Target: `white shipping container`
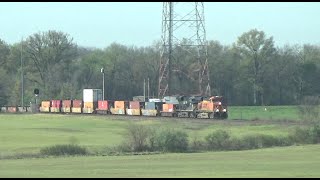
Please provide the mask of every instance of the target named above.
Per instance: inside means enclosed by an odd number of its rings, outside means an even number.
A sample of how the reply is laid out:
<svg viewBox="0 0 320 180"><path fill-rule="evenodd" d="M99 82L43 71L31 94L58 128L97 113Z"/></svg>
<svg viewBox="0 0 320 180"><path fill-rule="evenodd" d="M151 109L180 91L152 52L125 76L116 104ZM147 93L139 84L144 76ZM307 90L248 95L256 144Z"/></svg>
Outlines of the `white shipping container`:
<svg viewBox="0 0 320 180"><path fill-rule="evenodd" d="M99 102L97 101L102 100L102 90L100 89L83 89L83 102Z"/></svg>

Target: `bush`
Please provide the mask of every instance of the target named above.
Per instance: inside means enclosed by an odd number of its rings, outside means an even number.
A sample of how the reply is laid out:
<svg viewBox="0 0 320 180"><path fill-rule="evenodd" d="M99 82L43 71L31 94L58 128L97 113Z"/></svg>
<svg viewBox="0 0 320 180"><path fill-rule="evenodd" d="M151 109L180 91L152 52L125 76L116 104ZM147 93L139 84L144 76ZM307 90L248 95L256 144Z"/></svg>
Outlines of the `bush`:
<svg viewBox="0 0 320 180"><path fill-rule="evenodd" d="M276 146L288 146L293 144L293 143L290 138L286 137L276 137L271 135L259 134L255 134L253 135L247 135L241 138L234 138L230 139L229 144L228 150L246 150L251 149L264 148Z"/></svg>
<svg viewBox="0 0 320 180"><path fill-rule="evenodd" d="M308 128L304 128L298 127L294 129L294 130L289 136L292 141L298 144L307 144L312 143L312 138L311 138L309 133L310 129Z"/></svg>
<svg viewBox="0 0 320 180"><path fill-rule="evenodd" d="M293 139L291 140L299 144L313 144L320 143L320 125L318 124L314 124L314 125L307 127L304 128L298 127L290 134L290 138Z"/></svg>
<svg viewBox="0 0 320 180"><path fill-rule="evenodd" d="M196 152L194 151L198 151L205 150L206 146L205 142L199 139L198 136L194 136L190 144L190 150Z"/></svg>
<svg viewBox="0 0 320 180"><path fill-rule="evenodd" d="M72 144L67 144L63 145L56 145L44 148L41 149L40 152L42 155L51 155L55 156L70 155L87 155L88 153L87 149L78 145Z"/></svg>
<svg viewBox="0 0 320 180"><path fill-rule="evenodd" d="M230 147L229 140L230 136L227 131L222 130L218 130L206 136L205 138L207 145L208 150L223 150L228 149L229 145Z"/></svg>
<svg viewBox="0 0 320 180"><path fill-rule="evenodd" d="M318 143L320 143L320 125L318 124L313 125L310 129L309 132L309 133L311 137L311 142L315 144Z"/></svg>
<svg viewBox="0 0 320 180"><path fill-rule="evenodd" d="M317 96L307 96L302 99L301 103L298 108L299 112L301 118L312 123L314 123L319 122L320 112L320 107L319 109L320 102L320 98Z"/></svg>
<svg viewBox="0 0 320 180"><path fill-rule="evenodd" d="M128 142L127 141L128 146L133 150L131 151L139 152L148 150L147 141L149 135L149 131L148 127L142 125L136 124L130 124L127 129L127 138L126 138Z"/></svg>
<svg viewBox="0 0 320 180"><path fill-rule="evenodd" d="M155 147L159 150L167 152L186 152L188 149L188 137L187 133L184 132L179 130L175 130L165 129L167 130L163 130L159 133L157 135L155 138Z"/></svg>

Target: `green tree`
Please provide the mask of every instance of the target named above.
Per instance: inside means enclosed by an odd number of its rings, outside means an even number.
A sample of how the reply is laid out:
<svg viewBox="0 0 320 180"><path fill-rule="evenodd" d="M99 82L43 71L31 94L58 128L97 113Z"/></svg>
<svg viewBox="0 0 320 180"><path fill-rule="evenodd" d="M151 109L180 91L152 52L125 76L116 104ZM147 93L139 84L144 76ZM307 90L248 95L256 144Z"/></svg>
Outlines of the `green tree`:
<svg viewBox="0 0 320 180"><path fill-rule="evenodd" d="M260 104L264 104L263 100L264 94L263 96L264 90L262 86L264 79L263 75L265 70L266 64L268 64L273 57L273 56L276 51L274 47L274 42L272 37L267 38L263 31L259 31L256 29L254 29L244 33L239 37L236 45L244 59L245 60L250 61L249 65L252 80L251 78L253 89L253 105ZM259 95L260 103L256 103Z"/></svg>
<svg viewBox="0 0 320 180"><path fill-rule="evenodd" d="M26 45L26 56L31 59L33 63L29 65L29 69L35 69L38 74L40 81L38 85L42 87L43 97L47 98L51 98L56 97L60 94L60 90L63 84L63 82L67 82L71 75L71 69L69 68L72 61L76 58L77 52L77 46L73 43L73 39L69 37L69 35L62 32L54 31L46 31L48 32L36 33L28 37L25 43Z"/></svg>

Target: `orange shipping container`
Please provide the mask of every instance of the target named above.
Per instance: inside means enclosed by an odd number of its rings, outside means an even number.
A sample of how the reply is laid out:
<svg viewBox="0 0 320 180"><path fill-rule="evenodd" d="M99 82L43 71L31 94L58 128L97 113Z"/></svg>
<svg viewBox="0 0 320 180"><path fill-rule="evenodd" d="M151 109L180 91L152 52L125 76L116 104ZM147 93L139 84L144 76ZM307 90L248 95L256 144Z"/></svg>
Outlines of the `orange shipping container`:
<svg viewBox="0 0 320 180"><path fill-rule="evenodd" d="M163 112L173 112L173 104L163 104Z"/></svg>
<svg viewBox="0 0 320 180"><path fill-rule="evenodd" d="M115 109L124 109L125 108L125 104L124 101L115 101L114 104L115 105Z"/></svg>
<svg viewBox="0 0 320 180"><path fill-rule="evenodd" d="M41 103L41 107L46 108L50 107L50 101L42 101Z"/></svg>
<svg viewBox="0 0 320 180"><path fill-rule="evenodd" d="M93 109L94 107L94 103L92 102L84 102L84 108L89 108Z"/></svg>

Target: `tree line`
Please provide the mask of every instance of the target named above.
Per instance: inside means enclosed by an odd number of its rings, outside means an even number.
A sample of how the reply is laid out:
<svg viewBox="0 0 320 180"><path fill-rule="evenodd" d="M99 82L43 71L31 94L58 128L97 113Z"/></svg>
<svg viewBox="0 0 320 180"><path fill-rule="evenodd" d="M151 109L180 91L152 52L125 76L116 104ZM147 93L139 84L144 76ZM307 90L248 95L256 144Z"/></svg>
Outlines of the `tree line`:
<svg viewBox="0 0 320 180"><path fill-rule="evenodd" d="M99 69L104 68L105 80L105 99L112 100L131 100L133 96L143 95L143 80L149 78L150 96L157 96L159 72L159 65L161 46L161 42L157 41L146 47L127 46L117 43L113 43L103 49L82 47L77 45L69 34L59 31L51 30L33 34L20 42L13 44L9 44L0 39L0 106L7 105L21 105L21 93L22 89L21 76L23 72L24 106L35 100L33 90L37 87L40 91L40 100L61 99L82 99L82 89L87 88L95 88L102 89L102 80L103 76ZM275 47L273 37L267 37L265 32L253 29L238 37L237 41L230 45L223 45L218 41L212 40L208 41L208 59L210 78L211 94L224 96L229 105L295 105L300 103L305 96L318 96L320 91L320 49L319 45L306 44L300 45L286 45L282 47ZM181 92L197 88L198 84L190 81L190 75L195 67L195 61L185 54L183 48L190 48L189 52L198 52L190 47L173 47L176 54L175 67L178 71L173 72L173 85Z"/></svg>

